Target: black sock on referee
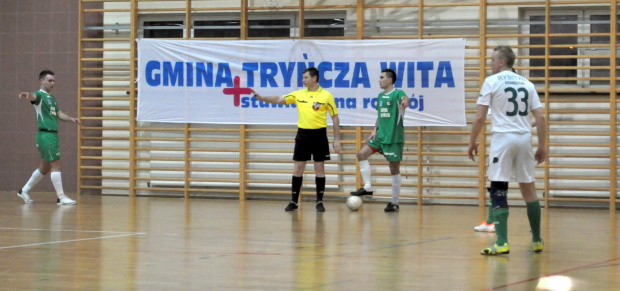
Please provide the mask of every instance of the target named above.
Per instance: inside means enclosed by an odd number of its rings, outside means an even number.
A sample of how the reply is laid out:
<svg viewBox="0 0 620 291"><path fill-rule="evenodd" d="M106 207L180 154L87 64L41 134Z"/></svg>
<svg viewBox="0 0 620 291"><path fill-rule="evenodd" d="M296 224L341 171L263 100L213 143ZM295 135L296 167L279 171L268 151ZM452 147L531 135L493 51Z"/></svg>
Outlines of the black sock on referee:
<svg viewBox="0 0 620 291"><path fill-rule="evenodd" d="M315 180L316 184L317 202L322 201L324 194L326 179L325 177L316 177Z"/></svg>
<svg viewBox="0 0 620 291"><path fill-rule="evenodd" d="M299 195L303 180L303 176L301 177L292 176L292 201L296 203L298 203Z"/></svg>

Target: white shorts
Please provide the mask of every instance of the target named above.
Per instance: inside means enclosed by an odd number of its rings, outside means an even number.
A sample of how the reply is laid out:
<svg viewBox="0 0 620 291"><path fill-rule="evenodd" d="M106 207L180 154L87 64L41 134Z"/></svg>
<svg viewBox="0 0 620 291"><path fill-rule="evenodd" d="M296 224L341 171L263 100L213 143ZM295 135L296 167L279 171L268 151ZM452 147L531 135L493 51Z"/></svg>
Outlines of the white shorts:
<svg viewBox="0 0 620 291"><path fill-rule="evenodd" d="M491 150L489 155L488 178L490 181L505 182L509 182L512 171L518 183L530 183L535 181L535 169L536 163L532 146L532 137L531 133L520 134L518 133L492 133Z"/></svg>

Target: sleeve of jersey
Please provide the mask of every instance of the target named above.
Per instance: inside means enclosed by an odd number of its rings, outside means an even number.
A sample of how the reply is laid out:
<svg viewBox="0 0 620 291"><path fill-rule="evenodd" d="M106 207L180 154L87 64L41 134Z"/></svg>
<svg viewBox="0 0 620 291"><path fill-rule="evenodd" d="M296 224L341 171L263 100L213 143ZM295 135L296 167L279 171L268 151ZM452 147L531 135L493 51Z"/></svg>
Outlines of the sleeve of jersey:
<svg viewBox="0 0 620 291"><path fill-rule="evenodd" d="M338 111L335 102L334 97L330 94L329 93L327 105L330 116L333 116L338 114Z"/></svg>
<svg viewBox="0 0 620 291"><path fill-rule="evenodd" d="M31 104L37 105L40 104L41 100L42 97L40 92L36 91L38 92L34 92L33 94L35 97L35 101L31 101Z"/></svg>
<svg viewBox="0 0 620 291"><path fill-rule="evenodd" d="M488 79L483 83L477 103L479 105L485 105L490 106L491 102L491 97L493 89L489 79Z"/></svg>
<svg viewBox="0 0 620 291"><path fill-rule="evenodd" d="M288 94L284 96L284 98L287 106L288 105L294 103L296 103L297 98L296 93L298 92L292 92Z"/></svg>
<svg viewBox="0 0 620 291"><path fill-rule="evenodd" d="M542 107L539 96L536 90L534 88L530 104L530 111L537 109Z"/></svg>

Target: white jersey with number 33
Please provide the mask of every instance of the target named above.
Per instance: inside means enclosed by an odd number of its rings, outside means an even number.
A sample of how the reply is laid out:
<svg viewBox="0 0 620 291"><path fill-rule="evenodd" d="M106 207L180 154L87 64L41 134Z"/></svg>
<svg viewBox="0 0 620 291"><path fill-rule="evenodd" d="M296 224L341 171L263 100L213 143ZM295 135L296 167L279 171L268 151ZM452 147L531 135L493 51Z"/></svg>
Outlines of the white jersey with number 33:
<svg viewBox="0 0 620 291"><path fill-rule="evenodd" d="M525 78L510 71L503 71L486 78L476 104L489 106L491 110L492 128L492 132L503 133L507 132L514 133L531 133L532 129L529 116L531 111L542 106L539 97L533 84Z"/></svg>

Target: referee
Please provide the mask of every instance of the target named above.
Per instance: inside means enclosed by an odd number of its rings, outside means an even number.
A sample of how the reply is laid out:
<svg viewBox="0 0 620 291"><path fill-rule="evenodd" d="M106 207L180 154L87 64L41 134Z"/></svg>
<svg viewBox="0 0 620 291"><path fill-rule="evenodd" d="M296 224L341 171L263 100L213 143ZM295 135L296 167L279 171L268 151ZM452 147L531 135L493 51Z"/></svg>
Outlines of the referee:
<svg viewBox="0 0 620 291"><path fill-rule="evenodd" d="M285 211L292 211L298 208L298 201L303 179L303 175L307 161L314 160L316 191L317 195L316 210L323 213L325 209L322 200L325 188L325 178L324 161L330 159L329 145L327 135L327 112L332 117L334 133L334 139L333 144L335 152L340 152L340 134L338 113L333 96L318 85L319 79L319 72L316 68L312 67L303 71L303 84L307 88L292 92L284 96L262 96L253 90L254 97L260 101L277 104L295 104L299 114L298 125L298 130L295 140L295 146L293 158L295 162L292 180L292 201L286 206Z"/></svg>

